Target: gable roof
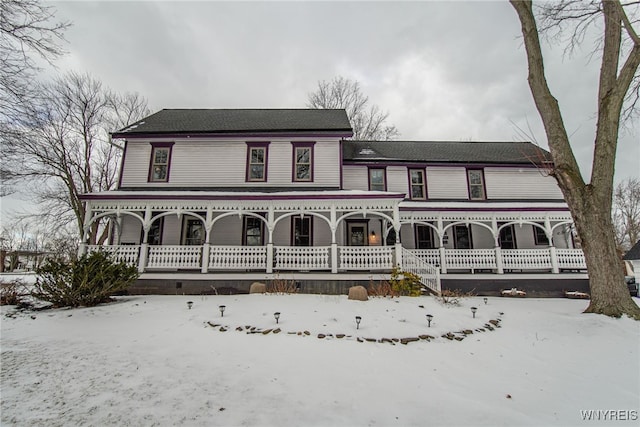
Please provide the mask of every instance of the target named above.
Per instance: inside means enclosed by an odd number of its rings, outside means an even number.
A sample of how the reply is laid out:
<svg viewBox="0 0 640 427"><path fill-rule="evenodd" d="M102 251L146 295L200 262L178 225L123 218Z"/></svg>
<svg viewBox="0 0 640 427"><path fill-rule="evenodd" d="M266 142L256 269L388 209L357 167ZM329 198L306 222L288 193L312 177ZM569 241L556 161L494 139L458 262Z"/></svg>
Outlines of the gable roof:
<svg viewBox="0 0 640 427"><path fill-rule="evenodd" d="M255 132L268 133L316 131L322 132L329 131L352 134L352 128L344 109L164 109L147 117L112 134L113 138L125 138L129 136L138 136L154 134L204 134L227 133L250 133Z"/></svg>
<svg viewBox="0 0 640 427"><path fill-rule="evenodd" d="M640 240L623 256L623 260L640 260Z"/></svg>
<svg viewBox="0 0 640 427"><path fill-rule="evenodd" d="M349 141L343 142L343 159L352 162L387 162L400 161L404 162L457 163L501 163L524 164L540 164L551 160L550 153L529 142L467 142L445 141Z"/></svg>

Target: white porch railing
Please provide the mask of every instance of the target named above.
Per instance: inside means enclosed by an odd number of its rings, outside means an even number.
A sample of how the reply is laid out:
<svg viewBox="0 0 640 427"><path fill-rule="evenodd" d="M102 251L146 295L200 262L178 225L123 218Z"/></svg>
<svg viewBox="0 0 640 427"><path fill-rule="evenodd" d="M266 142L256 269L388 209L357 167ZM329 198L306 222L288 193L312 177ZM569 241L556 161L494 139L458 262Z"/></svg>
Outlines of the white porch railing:
<svg viewBox="0 0 640 427"><path fill-rule="evenodd" d="M445 265L447 269L468 269L472 270L483 269L497 269L495 249L447 249L445 252Z"/></svg>
<svg viewBox="0 0 640 427"><path fill-rule="evenodd" d="M330 267L329 261L330 257L330 247L304 247L278 246L274 247L275 255L275 261L274 268L277 270L328 270Z"/></svg>
<svg viewBox="0 0 640 427"><path fill-rule="evenodd" d="M559 269L586 269L586 263L583 251L580 249L556 249L556 253L558 262Z"/></svg>
<svg viewBox="0 0 640 427"><path fill-rule="evenodd" d="M535 270L552 268L551 254L549 249L501 249L503 268L509 270Z"/></svg>
<svg viewBox="0 0 640 427"><path fill-rule="evenodd" d="M265 246L211 246L209 253L209 269L220 269L222 270L229 269L233 270L266 269L267 249Z"/></svg>
<svg viewBox="0 0 640 427"><path fill-rule="evenodd" d="M112 258L119 262L124 262L134 266L138 264L138 260L140 249L140 245L117 245L109 246L93 245L89 245L87 248L88 254L97 251L101 251L110 254Z"/></svg>
<svg viewBox="0 0 640 427"><path fill-rule="evenodd" d="M391 269L393 266L393 258L394 248L389 246L343 246L339 248L339 269L344 270L380 270Z"/></svg>
<svg viewBox="0 0 640 427"><path fill-rule="evenodd" d="M403 260L409 252L423 263L438 267L442 265L444 255L444 267L448 270L473 270L486 269L498 273L510 270L530 271L535 270L546 270L557 272L564 270L586 270L586 263L582 249L568 249L546 248L544 249L469 249L437 249L403 250ZM267 246L210 246L206 266L202 266L203 246L149 246L145 255L140 253L141 245L123 245L105 246L91 245L86 247L88 252L101 251L111 254L114 259L138 266L141 271L145 269L184 269L223 270L267 270ZM326 246L320 247L298 247L276 246L273 251L272 267L276 270L313 271L332 269L331 248ZM343 246L338 248L337 268L342 271L357 270L390 270L394 265L395 248L390 246L377 246L353 247ZM139 266L140 262L144 262L144 266Z"/></svg>
<svg viewBox="0 0 640 427"><path fill-rule="evenodd" d="M170 246L164 245L162 246L150 246L148 250L148 255L147 268L189 269L201 269L202 246L181 246L175 245Z"/></svg>
<svg viewBox="0 0 640 427"><path fill-rule="evenodd" d="M402 253L402 271L409 272L415 274L419 277L422 284L437 294L440 294L441 290L441 286L439 268L426 262L411 252L403 248Z"/></svg>

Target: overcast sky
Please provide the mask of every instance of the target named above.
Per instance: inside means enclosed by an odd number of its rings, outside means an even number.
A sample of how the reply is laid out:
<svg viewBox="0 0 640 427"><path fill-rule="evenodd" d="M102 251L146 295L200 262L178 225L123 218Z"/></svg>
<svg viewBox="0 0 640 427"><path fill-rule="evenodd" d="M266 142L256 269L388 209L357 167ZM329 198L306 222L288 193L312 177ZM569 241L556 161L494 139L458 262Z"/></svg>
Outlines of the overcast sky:
<svg viewBox="0 0 640 427"><path fill-rule="evenodd" d="M146 97L153 112L165 108L304 108L309 93L315 89L319 80L329 80L338 75L359 81L370 101L389 112L389 122L399 128L401 140L533 140L547 148L545 135L528 87L526 60L516 13L506 0L489 2L307 2L178 2L56 2L57 17L74 23L66 33L68 54L56 62L59 71L89 72L116 92L135 91ZM563 57L562 46L545 48L549 83L560 103L584 176L588 180L594 136L598 59L589 60L590 45L572 57ZM640 175L640 125L620 134L616 181Z"/></svg>

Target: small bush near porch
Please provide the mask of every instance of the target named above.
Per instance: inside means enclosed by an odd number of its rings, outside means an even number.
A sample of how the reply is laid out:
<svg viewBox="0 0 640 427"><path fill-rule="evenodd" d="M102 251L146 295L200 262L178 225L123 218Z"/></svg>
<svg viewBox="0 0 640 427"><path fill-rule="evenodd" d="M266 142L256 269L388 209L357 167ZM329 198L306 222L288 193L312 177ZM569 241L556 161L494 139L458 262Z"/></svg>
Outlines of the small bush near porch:
<svg viewBox="0 0 640 427"><path fill-rule="evenodd" d="M138 278L139 274L136 268L123 262L116 262L106 253L97 251L73 261L57 260L51 260L37 271L38 277L32 295L39 299L50 302L55 306L62 307L94 306L98 304L111 301L111 295L125 291Z"/></svg>

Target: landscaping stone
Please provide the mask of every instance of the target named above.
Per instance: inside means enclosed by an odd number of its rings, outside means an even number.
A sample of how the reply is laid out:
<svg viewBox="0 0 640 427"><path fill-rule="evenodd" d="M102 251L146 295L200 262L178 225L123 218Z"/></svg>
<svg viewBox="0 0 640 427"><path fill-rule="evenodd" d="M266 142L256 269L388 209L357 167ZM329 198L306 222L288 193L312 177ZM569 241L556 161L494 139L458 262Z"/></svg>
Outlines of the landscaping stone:
<svg viewBox="0 0 640 427"><path fill-rule="evenodd" d="M306 334L307 336L310 335L310 332L306 330L303 332L305 336Z"/></svg>
<svg viewBox="0 0 640 427"><path fill-rule="evenodd" d="M368 299L368 294L366 288L363 286L354 286L349 288L348 295L348 299L350 300L367 301Z"/></svg>
<svg viewBox="0 0 640 427"><path fill-rule="evenodd" d="M255 282L250 285L250 289L249 292L250 294L259 293L263 294L266 293L266 284L258 282Z"/></svg>
<svg viewBox="0 0 640 427"><path fill-rule="evenodd" d="M278 328L273 330L273 334L277 334L281 332L281 330L282 329Z"/></svg>
<svg viewBox="0 0 640 427"><path fill-rule="evenodd" d="M324 334L319 334L316 336L320 339L323 339L327 336Z"/></svg>
<svg viewBox="0 0 640 427"><path fill-rule="evenodd" d="M263 333L261 334L266 335L272 332L272 329L267 329L261 332Z"/></svg>
<svg viewBox="0 0 640 427"><path fill-rule="evenodd" d="M345 334L336 334L336 337L339 339L341 339L345 337Z"/></svg>
<svg viewBox="0 0 640 427"><path fill-rule="evenodd" d="M400 343L404 345L406 345L411 342L414 342L419 341L419 338L415 337L410 337L408 338L404 338L400 339Z"/></svg>

